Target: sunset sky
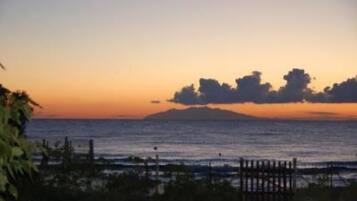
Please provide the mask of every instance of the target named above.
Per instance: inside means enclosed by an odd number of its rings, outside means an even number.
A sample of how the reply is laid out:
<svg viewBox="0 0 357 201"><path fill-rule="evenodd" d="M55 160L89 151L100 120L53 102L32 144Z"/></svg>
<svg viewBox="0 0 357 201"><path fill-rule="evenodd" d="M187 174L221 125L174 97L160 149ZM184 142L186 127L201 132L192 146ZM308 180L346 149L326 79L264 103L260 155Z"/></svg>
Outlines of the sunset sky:
<svg viewBox="0 0 357 201"><path fill-rule="evenodd" d="M140 118L148 114L174 108L182 108L189 107L167 101L184 86L192 84L198 87L200 78L211 78L235 86L235 79L248 75L255 70L262 72L262 81L271 83L274 90L286 84L283 76L293 68L303 69L313 78L309 87L317 91L322 91L325 87L342 82L357 75L357 0L351 0L219 0L60 0L0 0L0 61L8 70L0 72L0 83L12 90L21 89L26 91L44 107L36 110L35 116L42 118ZM252 115L275 118L330 119L357 119L357 103L326 104L316 103L263 104L244 103L246 104L210 104L209 106L223 108ZM151 103L157 100L161 103Z"/></svg>

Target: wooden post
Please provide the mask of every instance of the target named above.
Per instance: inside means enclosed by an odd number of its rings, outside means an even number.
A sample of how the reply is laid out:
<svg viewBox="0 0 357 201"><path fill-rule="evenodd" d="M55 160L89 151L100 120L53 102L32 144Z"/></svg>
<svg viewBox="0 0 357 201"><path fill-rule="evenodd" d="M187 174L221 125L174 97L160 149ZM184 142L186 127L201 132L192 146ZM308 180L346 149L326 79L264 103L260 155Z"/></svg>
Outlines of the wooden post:
<svg viewBox="0 0 357 201"><path fill-rule="evenodd" d="M47 155L44 153L42 153L41 166L42 168L47 167L48 163L48 155ZM48 151L48 141L45 140L47 139L43 139L42 141L42 145L45 150Z"/></svg>
<svg viewBox="0 0 357 201"><path fill-rule="evenodd" d="M254 192L254 178L255 174L254 169L254 162L252 159L250 167L251 172L250 170L250 192Z"/></svg>
<svg viewBox="0 0 357 201"><path fill-rule="evenodd" d="M145 177L147 181L149 178L149 171L148 162L146 159L144 163L145 167Z"/></svg>
<svg viewBox="0 0 357 201"><path fill-rule="evenodd" d="M271 190L270 186L271 188L271 183L270 178L272 177L271 172L271 162L269 159L267 166L267 175L268 179L267 184L267 195L268 199L266 200L270 200L271 198L270 199L271 194Z"/></svg>
<svg viewBox="0 0 357 201"><path fill-rule="evenodd" d="M293 191L295 194L297 187L296 183L297 175L297 158L293 158Z"/></svg>
<svg viewBox="0 0 357 201"><path fill-rule="evenodd" d="M273 172L272 170L273 178L273 187L272 185L273 191L272 189L273 193L273 197L272 195L274 201L275 201L276 187L276 161L273 161Z"/></svg>
<svg viewBox="0 0 357 201"><path fill-rule="evenodd" d="M278 173L277 178L278 176L277 180L278 178L278 200L281 200L281 178L282 174L281 173L282 165L280 160L278 163Z"/></svg>
<svg viewBox="0 0 357 201"><path fill-rule="evenodd" d="M72 145L72 140L69 140L68 147L68 160L70 164L72 160L72 156L74 155L72 155L74 151Z"/></svg>
<svg viewBox="0 0 357 201"><path fill-rule="evenodd" d="M292 195L293 191L293 180L292 171L293 173L292 164L290 160L289 162L289 169L288 167L289 171L288 170L289 178L289 194Z"/></svg>
<svg viewBox="0 0 357 201"><path fill-rule="evenodd" d="M242 194L243 191L243 162L244 164L243 158L240 158L239 172L240 180L240 190Z"/></svg>
<svg viewBox="0 0 357 201"><path fill-rule="evenodd" d="M286 175L287 171L287 163L288 162L284 161L283 168L283 200L285 201L287 198L287 174Z"/></svg>
<svg viewBox="0 0 357 201"><path fill-rule="evenodd" d="M94 144L93 139L90 139L89 142L89 153L88 151L89 156L89 160L90 164L94 164Z"/></svg>
<svg viewBox="0 0 357 201"><path fill-rule="evenodd" d="M245 179L245 192L248 192L248 187L249 175L250 171L248 174L246 172L245 177L244 181ZM245 167L248 168L249 168L249 161L247 160L245 160Z"/></svg>
<svg viewBox="0 0 357 201"><path fill-rule="evenodd" d="M157 153L155 156L156 160L155 161L155 168L156 166L155 172L156 170L155 178L156 182L157 182L155 190L157 195L159 192L159 156Z"/></svg>
<svg viewBox="0 0 357 201"><path fill-rule="evenodd" d="M68 164L68 143L69 145L68 141L68 137L66 135L64 143L63 157L62 155L63 159L63 167L66 168Z"/></svg>
<svg viewBox="0 0 357 201"><path fill-rule="evenodd" d="M260 168L260 164L258 160L256 162L255 174L256 172L256 178L255 191L257 195L257 198L259 198L259 191L260 177L259 179L260 175L260 171L259 173Z"/></svg>
<svg viewBox="0 0 357 201"><path fill-rule="evenodd" d="M155 165L156 167L156 181L160 180L159 179L159 157L157 153L156 155Z"/></svg>
<svg viewBox="0 0 357 201"><path fill-rule="evenodd" d="M330 182L330 187L333 188L333 170L334 172L333 167L333 162L328 163L331 164L329 166L330 174L329 181L330 179L329 184Z"/></svg>
<svg viewBox="0 0 357 201"><path fill-rule="evenodd" d="M209 164L208 169L209 167L208 171L210 172L208 172L209 182L211 185L212 181L212 169L211 162L209 162Z"/></svg>
<svg viewBox="0 0 357 201"><path fill-rule="evenodd" d="M266 184L265 177L265 163L266 162L262 161L261 172L261 196L264 201L265 195L265 182Z"/></svg>

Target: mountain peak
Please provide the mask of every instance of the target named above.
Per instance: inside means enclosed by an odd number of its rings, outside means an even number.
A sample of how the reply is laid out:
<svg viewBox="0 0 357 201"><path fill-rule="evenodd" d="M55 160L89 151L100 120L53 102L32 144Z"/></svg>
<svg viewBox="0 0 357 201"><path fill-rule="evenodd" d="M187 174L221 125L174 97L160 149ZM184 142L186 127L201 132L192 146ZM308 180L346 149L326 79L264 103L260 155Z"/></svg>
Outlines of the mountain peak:
<svg viewBox="0 0 357 201"><path fill-rule="evenodd" d="M153 114L146 116L145 119L166 120L250 120L259 119L256 117L231 111L217 108L212 108L208 107L204 106L206 107L191 107L184 109L177 109L173 108L166 111Z"/></svg>

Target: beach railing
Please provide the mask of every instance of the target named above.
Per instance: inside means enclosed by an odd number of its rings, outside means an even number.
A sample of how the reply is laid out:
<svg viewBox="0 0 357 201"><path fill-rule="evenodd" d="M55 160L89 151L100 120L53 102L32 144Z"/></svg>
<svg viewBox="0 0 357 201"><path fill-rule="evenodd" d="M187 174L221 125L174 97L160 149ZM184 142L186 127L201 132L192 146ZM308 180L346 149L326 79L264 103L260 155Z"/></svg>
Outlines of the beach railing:
<svg viewBox="0 0 357 201"><path fill-rule="evenodd" d="M240 178L240 190L242 194L242 200L257 201L263 200L280 201L286 201L291 200L296 189L296 179L295 175L296 171L296 159L293 159L293 161L283 161L249 160L241 159L240 162L239 172Z"/></svg>

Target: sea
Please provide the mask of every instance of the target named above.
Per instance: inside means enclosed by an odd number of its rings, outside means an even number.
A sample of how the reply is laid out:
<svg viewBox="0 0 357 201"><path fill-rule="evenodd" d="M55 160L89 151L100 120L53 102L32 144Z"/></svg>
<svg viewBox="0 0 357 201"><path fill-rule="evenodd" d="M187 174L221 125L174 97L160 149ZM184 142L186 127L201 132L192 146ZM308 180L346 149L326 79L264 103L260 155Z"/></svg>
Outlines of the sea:
<svg viewBox="0 0 357 201"><path fill-rule="evenodd" d="M49 140L51 146L57 143L63 143L66 136L71 140L77 152L87 152L89 139L94 139L94 149L96 156L111 158L123 158L131 156L136 156L145 158L159 156L161 160L178 161L189 163L205 163L209 162L235 164L240 158L266 160L291 160L296 157L300 162L313 163L319 163L331 161L346 162L357 162L357 121L277 121L273 120L219 121L176 121L154 120L103 120L35 119L30 122L27 128L26 135L30 140L39 142L43 139Z"/></svg>

